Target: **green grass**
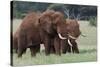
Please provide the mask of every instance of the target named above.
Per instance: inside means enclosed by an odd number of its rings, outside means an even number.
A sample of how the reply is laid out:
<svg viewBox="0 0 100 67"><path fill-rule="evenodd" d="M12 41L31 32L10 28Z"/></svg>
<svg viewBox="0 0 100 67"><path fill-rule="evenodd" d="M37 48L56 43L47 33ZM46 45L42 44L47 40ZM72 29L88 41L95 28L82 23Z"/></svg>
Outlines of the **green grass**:
<svg viewBox="0 0 100 67"><path fill-rule="evenodd" d="M14 53L13 58L13 62L14 66L17 66L22 65L20 66L27 65L34 65L49 64L54 64L69 63L84 62L96 61L97 59L97 31L96 27L93 27L88 24L90 23L86 21L82 21L78 23L80 23L80 28L82 32L82 33L86 35L86 37L82 37L81 35L77 41L80 52L79 54L74 54L70 53L69 55L69 53L63 54L60 56L59 56L52 54L49 56L45 56L44 52L42 50L44 49L42 48L40 53L37 54L37 56L32 58L30 52L29 48L26 53L27 54L24 54L22 58L18 58L17 56L18 55ZM20 24L21 20L14 20L13 25L13 29L14 33L15 31L18 27Z"/></svg>

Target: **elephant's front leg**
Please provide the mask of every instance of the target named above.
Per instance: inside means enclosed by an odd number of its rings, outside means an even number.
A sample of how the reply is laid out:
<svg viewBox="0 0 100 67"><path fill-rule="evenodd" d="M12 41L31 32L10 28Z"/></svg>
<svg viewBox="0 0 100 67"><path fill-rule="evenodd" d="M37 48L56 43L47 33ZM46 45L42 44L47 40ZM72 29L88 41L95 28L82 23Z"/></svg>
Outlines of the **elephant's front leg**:
<svg viewBox="0 0 100 67"><path fill-rule="evenodd" d="M54 42L54 47L57 55L61 55L61 48L60 41L59 37L55 37Z"/></svg>
<svg viewBox="0 0 100 67"><path fill-rule="evenodd" d="M50 51L51 45L50 38L46 37L44 41L45 53L47 55L51 54L50 53Z"/></svg>
<svg viewBox="0 0 100 67"><path fill-rule="evenodd" d="M61 40L60 44L61 42L61 52L64 54L66 54L67 50L67 47L66 40Z"/></svg>
<svg viewBox="0 0 100 67"><path fill-rule="evenodd" d="M74 40L72 49L73 53L79 53L79 50L76 42Z"/></svg>

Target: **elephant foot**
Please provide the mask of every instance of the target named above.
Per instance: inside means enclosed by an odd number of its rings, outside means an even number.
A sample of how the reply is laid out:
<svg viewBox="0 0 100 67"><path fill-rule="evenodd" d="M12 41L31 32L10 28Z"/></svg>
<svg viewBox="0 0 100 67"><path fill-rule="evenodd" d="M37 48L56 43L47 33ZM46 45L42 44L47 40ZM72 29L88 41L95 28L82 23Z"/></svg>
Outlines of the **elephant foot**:
<svg viewBox="0 0 100 67"><path fill-rule="evenodd" d="M30 47L31 55L31 57L35 57L36 55L36 48L34 47Z"/></svg>
<svg viewBox="0 0 100 67"><path fill-rule="evenodd" d="M50 55L50 52L45 50L45 54L46 56Z"/></svg>
<svg viewBox="0 0 100 67"><path fill-rule="evenodd" d="M25 49L19 49L18 52L18 58L21 58L23 53L27 52L26 51L26 47Z"/></svg>
<svg viewBox="0 0 100 67"><path fill-rule="evenodd" d="M36 57L36 54L31 54L31 57Z"/></svg>
<svg viewBox="0 0 100 67"><path fill-rule="evenodd" d="M22 53L18 53L18 58L22 58Z"/></svg>

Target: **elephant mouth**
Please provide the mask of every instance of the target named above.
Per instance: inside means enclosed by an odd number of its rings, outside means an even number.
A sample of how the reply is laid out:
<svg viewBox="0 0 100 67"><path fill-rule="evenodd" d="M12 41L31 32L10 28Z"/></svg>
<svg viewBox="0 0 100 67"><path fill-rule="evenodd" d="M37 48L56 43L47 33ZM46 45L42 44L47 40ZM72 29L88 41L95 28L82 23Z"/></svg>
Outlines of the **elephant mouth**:
<svg viewBox="0 0 100 67"><path fill-rule="evenodd" d="M76 40L78 38L71 35L68 34L68 35L71 39L75 39Z"/></svg>
<svg viewBox="0 0 100 67"><path fill-rule="evenodd" d="M58 34L59 38L63 40L66 39L68 38L64 37L59 33Z"/></svg>

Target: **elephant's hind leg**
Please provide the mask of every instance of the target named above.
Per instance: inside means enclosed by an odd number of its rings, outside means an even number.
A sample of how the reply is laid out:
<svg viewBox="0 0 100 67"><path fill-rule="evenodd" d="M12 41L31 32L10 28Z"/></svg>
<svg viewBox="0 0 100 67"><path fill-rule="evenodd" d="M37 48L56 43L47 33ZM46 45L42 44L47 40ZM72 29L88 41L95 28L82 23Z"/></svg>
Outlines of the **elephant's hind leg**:
<svg viewBox="0 0 100 67"><path fill-rule="evenodd" d="M40 44L38 44L30 47L31 55L32 57L36 56L36 53L39 52L40 52Z"/></svg>
<svg viewBox="0 0 100 67"><path fill-rule="evenodd" d="M61 54L61 48L60 41L59 37L55 37L54 41L54 45L56 53L56 54L60 56Z"/></svg>

